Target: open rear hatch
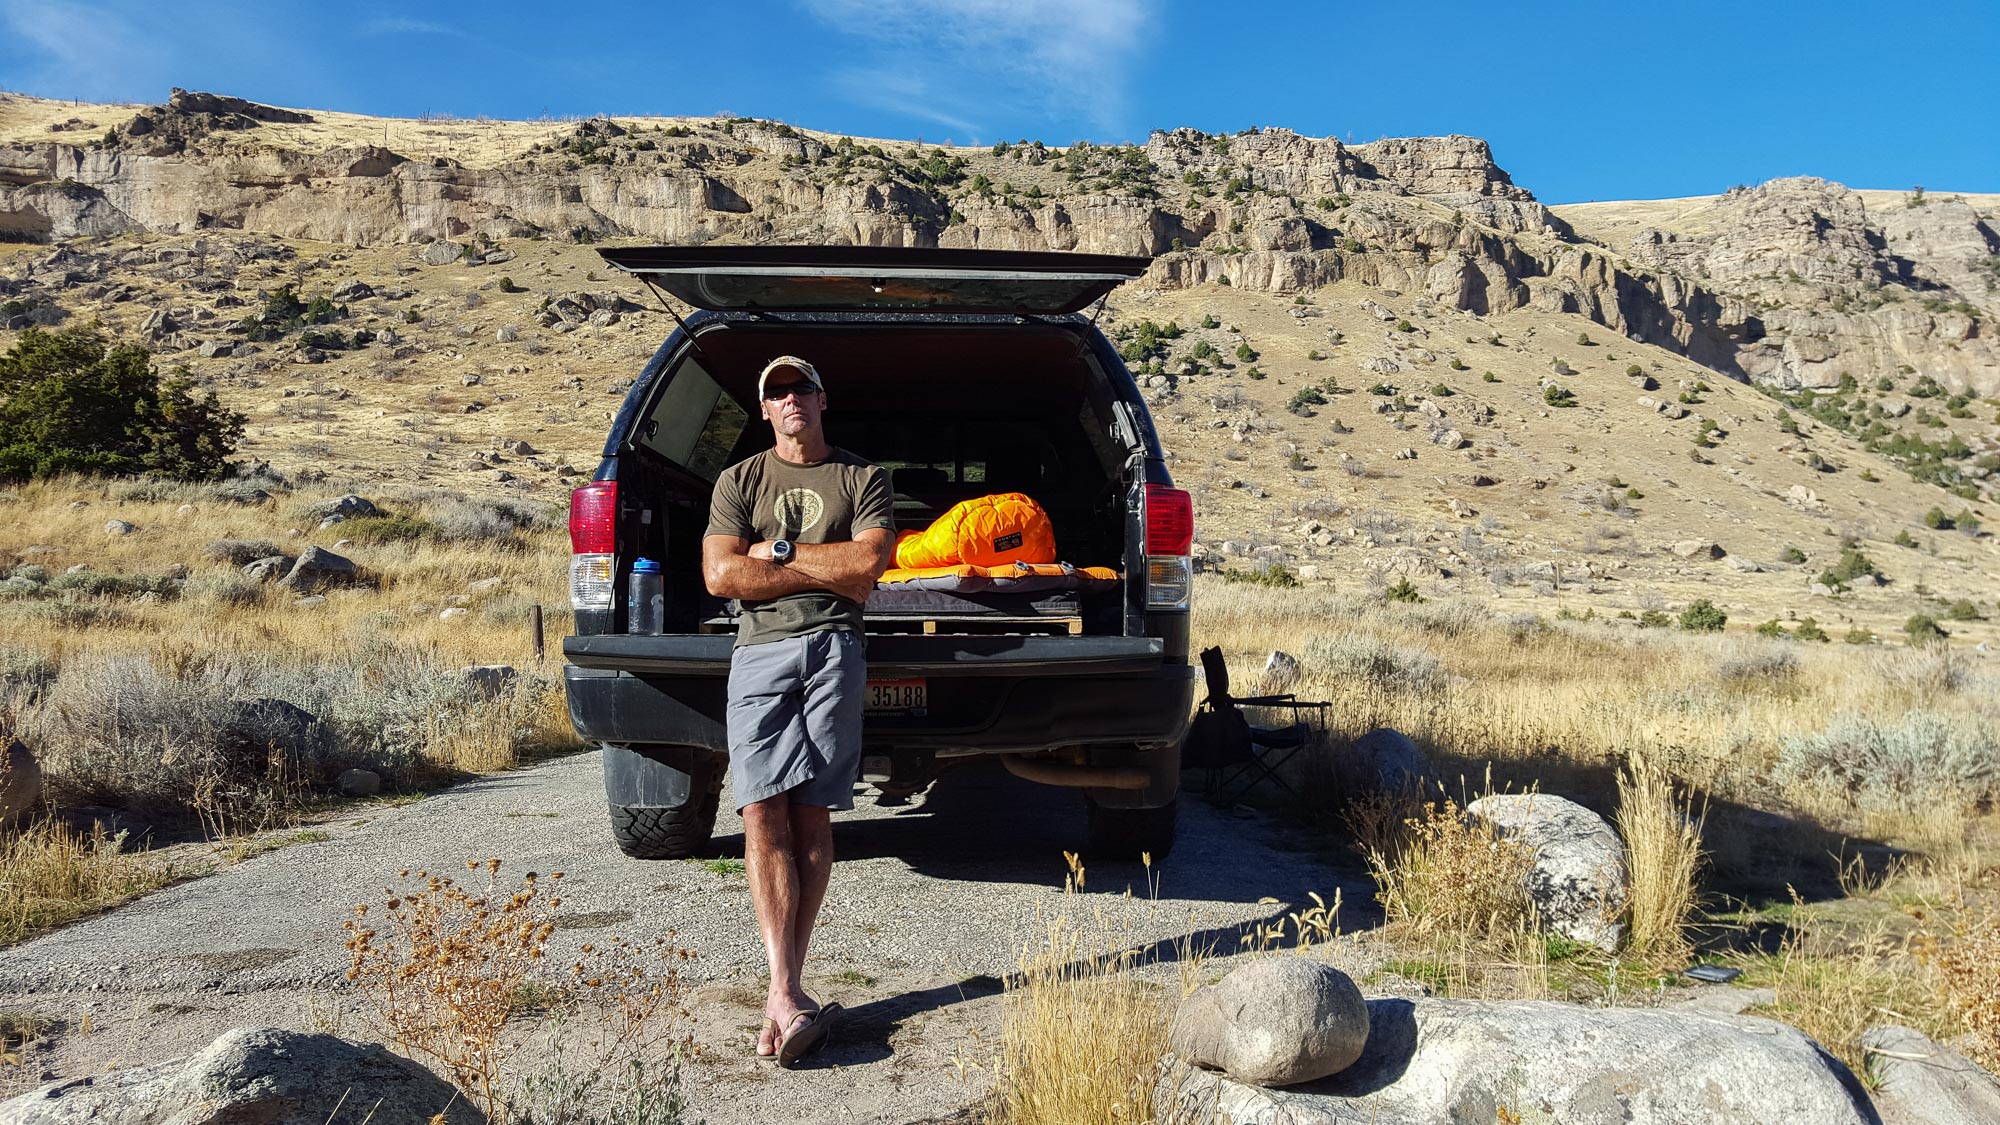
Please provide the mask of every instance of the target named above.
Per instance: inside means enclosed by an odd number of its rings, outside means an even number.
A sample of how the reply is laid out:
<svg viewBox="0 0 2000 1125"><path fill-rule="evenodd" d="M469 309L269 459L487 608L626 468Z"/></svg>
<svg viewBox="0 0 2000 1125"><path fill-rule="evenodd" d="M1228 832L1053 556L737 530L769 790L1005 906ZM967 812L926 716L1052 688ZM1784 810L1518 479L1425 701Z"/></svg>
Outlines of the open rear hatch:
<svg viewBox="0 0 2000 1125"><path fill-rule="evenodd" d="M1050 252L871 247L611 247L599 251L607 262L698 308L722 311L908 312L1038 315L1075 313L1098 301L1120 283L1142 276L1151 262L1146 257Z"/></svg>

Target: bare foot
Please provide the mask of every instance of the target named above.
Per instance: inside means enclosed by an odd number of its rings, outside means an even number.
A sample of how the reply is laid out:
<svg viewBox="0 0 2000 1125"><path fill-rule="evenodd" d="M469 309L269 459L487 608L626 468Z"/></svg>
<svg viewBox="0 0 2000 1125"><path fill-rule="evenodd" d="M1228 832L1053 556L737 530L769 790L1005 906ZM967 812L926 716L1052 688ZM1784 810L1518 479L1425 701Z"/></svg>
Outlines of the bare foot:
<svg viewBox="0 0 2000 1125"><path fill-rule="evenodd" d="M800 1014L815 1012L819 1006L802 992L769 996L764 1012L765 1022L759 1038L758 1053L761 1057L776 1054L785 1037L800 1023Z"/></svg>

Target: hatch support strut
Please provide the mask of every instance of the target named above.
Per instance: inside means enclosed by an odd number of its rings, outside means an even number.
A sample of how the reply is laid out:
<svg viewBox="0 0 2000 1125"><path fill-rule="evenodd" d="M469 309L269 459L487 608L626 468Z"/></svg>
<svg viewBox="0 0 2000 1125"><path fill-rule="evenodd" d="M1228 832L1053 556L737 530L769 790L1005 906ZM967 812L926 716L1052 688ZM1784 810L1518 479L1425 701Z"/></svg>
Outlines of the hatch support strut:
<svg viewBox="0 0 2000 1125"><path fill-rule="evenodd" d="M712 357L707 357L689 327L662 290L651 277L642 273L636 275L653 293L662 306L676 322L690 342L691 347L713 363Z"/></svg>

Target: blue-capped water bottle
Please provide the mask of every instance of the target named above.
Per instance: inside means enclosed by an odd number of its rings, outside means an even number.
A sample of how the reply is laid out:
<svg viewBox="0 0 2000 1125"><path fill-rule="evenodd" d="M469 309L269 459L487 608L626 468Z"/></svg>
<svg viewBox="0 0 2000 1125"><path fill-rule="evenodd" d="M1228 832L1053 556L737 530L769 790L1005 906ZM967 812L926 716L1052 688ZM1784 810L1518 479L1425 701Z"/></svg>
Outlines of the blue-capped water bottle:
<svg viewBox="0 0 2000 1125"><path fill-rule="evenodd" d="M635 561L628 587L628 630L630 634L656 635L664 632L664 586L660 564L655 560L640 558Z"/></svg>

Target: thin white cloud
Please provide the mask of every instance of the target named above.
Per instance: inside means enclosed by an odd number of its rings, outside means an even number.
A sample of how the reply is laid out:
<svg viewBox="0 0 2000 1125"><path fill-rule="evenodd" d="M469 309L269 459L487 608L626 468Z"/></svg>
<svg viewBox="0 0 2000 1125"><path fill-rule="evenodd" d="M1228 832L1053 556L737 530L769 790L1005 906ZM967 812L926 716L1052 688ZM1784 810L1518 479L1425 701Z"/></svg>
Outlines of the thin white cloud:
<svg viewBox="0 0 2000 1125"><path fill-rule="evenodd" d="M146 77L160 73L156 58L144 45L144 38L124 16L101 8L49 0L0 0L0 21L13 38L26 66L14 80L49 96L105 101L122 100L156 84Z"/></svg>
<svg viewBox="0 0 2000 1125"><path fill-rule="evenodd" d="M1125 122L1130 64L1151 32L1154 0L801 0L813 17L865 43L860 59L834 76L836 86L855 99L977 134L975 122L992 116L998 104L1029 108L1039 115L1087 122L1100 129L1117 131Z"/></svg>
<svg viewBox="0 0 2000 1125"><path fill-rule="evenodd" d="M833 75L833 84L852 101L905 115L916 120L936 123L953 131L952 139L959 143L976 145L981 143L982 130L975 122L941 107L939 95L921 78L889 69L852 69Z"/></svg>
<svg viewBox="0 0 2000 1125"><path fill-rule="evenodd" d="M375 36L417 34L465 38L466 33L458 29L428 21L394 17L371 20L359 29L361 34Z"/></svg>

